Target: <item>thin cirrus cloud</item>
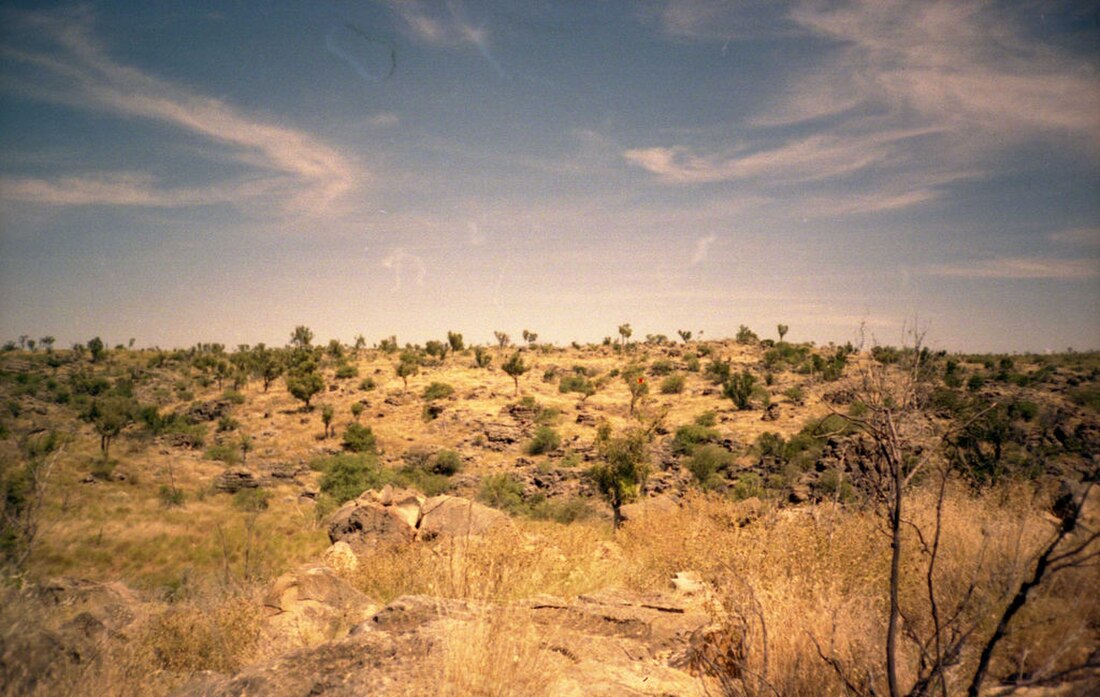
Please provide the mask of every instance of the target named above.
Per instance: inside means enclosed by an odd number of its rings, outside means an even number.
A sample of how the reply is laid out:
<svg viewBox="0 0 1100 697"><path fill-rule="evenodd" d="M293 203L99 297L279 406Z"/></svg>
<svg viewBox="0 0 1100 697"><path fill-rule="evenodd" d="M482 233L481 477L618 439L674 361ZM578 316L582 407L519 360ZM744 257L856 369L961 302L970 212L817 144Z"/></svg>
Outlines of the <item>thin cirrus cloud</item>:
<svg viewBox="0 0 1100 697"><path fill-rule="evenodd" d="M625 149L622 158L667 184L690 185L737 181L760 187L787 180L830 182L858 173L873 172L873 179L828 193L831 197L866 200L851 211L897 209L941 197L950 183L982 175L990 159L1019 144L1039 138L1053 138L1093 148L1100 146L1100 92L1090 65L1061 50L1030 39L1008 9L970 0L922 3L860 0L827 4L800 2L776 5L787 13L776 25L828 42L825 56L790 79L762 108L743 122L736 144L718 142L699 147L671 144ZM706 0L674 0L665 6L663 30L671 36L710 40L722 39L713 28L745 16L743 7ZM776 142L776 127L803 129L802 135ZM912 195L896 190L902 178ZM833 208L843 212L840 200Z"/></svg>
<svg viewBox="0 0 1100 697"><path fill-rule="evenodd" d="M980 260L962 264L947 264L930 267L927 271L930 275L937 276L970 279L1038 279L1075 280L1091 279L1100 276L1100 259L1069 259L1018 257L1007 258Z"/></svg>
<svg viewBox="0 0 1100 697"><path fill-rule="evenodd" d="M394 275L394 285L391 292L396 292L402 288L403 276L412 273L417 286L423 286L426 275L426 266L420 257L409 252L402 248L394 248L380 263L382 267L392 271Z"/></svg>
<svg viewBox="0 0 1100 697"><path fill-rule="evenodd" d="M897 157L897 146L905 141L935 134L935 129L917 129L852 135L842 134L820 134L792 140L777 147L758 149L748 153L746 147L725 155L707 156L694 154L684 147L658 147L627 150L624 155L627 161L644 169L671 183L706 183L748 178L764 179L813 180L847 175L875 165L884 164Z"/></svg>
<svg viewBox="0 0 1100 697"><path fill-rule="evenodd" d="M708 255L710 247L717 241L716 235L708 235L696 240L694 249L690 264L692 266L698 265L705 261Z"/></svg>
<svg viewBox="0 0 1100 697"><path fill-rule="evenodd" d="M186 206L228 202L241 204L259 197L281 194L289 212L312 213L325 209L354 188L364 174L347 157L303 131L250 118L224 102L195 93L113 60L92 36L88 17L30 15L21 19L57 46L51 54L4 46L3 53L37 70L37 86L22 90L26 96L129 118L138 118L166 124L220 146L232 160L250 167L249 175L208 187L178 188L161 186L154 174L127 172L94 172L42 178L4 176L3 194L6 199L57 205Z"/></svg>
<svg viewBox="0 0 1100 697"><path fill-rule="evenodd" d="M491 50L490 33L486 27L478 25L468 19L462 5L455 0L451 0L445 3L425 2L418 0L391 0L389 5L411 36L420 41L430 45L449 48L469 46L475 48L481 55L501 77L506 77L505 71Z"/></svg>
<svg viewBox="0 0 1100 697"><path fill-rule="evenodd" d="M1093 147L1100 145L1100 91L1095 86L1095 75L1086 63L1025 37L1020 21L998 6L972 0L913 3L897 0L860 0L828 6L806 3L795 6L790 17L806 31L835 42L840 48L824 68L793 82L790 94L803 93L810 84L818 85L813 91L845 109L855 98L866 104L914 112L963 132L979 131L1013 139L1051 132L1086 136ZM794 115L787 103L776 106Z"/></svg>

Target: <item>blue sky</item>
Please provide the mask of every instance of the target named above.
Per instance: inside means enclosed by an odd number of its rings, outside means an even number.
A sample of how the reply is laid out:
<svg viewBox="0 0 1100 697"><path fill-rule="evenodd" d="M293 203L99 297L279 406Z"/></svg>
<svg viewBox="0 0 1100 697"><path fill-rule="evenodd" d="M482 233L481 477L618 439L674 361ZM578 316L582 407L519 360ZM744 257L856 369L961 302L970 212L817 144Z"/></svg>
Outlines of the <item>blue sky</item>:
<svg viewBox="0 0 1100 697"><path fill-rule="evenodd" d="M171 346L204 341L285 343L294 325L309 324L319 338L427 340L457 329L474 342L527 328L552 341L598 340L630 321L637 336L687 329L728 337L743 323L770 337L779 321L791 325L790 340L853 340L862 322L881 343L898 343L915 317L934 346L955 350L1034 351L1100 348L1100 19L1093 3L656 1L652 2L519 2L286 2L265 10L258 3L3 3L0 25L0 337L55 335L63 345L99 334L112 343Z"/></svg>

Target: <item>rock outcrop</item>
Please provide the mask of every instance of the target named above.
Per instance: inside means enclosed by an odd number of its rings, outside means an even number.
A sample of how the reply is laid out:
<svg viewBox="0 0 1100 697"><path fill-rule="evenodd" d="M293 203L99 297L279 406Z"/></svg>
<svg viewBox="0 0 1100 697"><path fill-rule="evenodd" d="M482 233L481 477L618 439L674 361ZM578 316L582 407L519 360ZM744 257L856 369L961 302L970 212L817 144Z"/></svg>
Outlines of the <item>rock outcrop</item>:
<svg viewBox="0 0 1100 697"><path fill-rule="evenodd" d="M345 636L351 627L373 615L379 609L368 598L336 574L334 570L322 564L310 564L276 578L263 599L263 603L268 615L265 625L265 633L269 643L279 646L311 646Z"/></svg>
<svg viewBox="0 0 1100 697"><path fill-rule="evenodd" d="M702 683L685 667L693 663L699 637L712 622L705 608L703 584L689 574L679 574L678 591L654 596L613 589L569 600L553 597L540 597L504 606L463 600L416 596L400 597L351 630L347 637L288 653L268 662L251 666L232 676L206 675L178 689L174 697L226 697L252 693L282 697L317 694L335 697L358 695L465 694L476 688L448 683L451 673L474 682L492 670L496 678L533 680L541 685L540 694L590 697L703 695ZM499 667L500 657L516 662L523 660L516 668Z"/></svg>
<svg viewBox="0 0 1100 697"><path fill-rule="evenodd" d="M443 536L479 535L498 525L507 524L508 518L504 513L465 498L446 495L427 498L413 490L396 489L388 485L382 489L368 491L356 499L346 503L331 516L328 529L330 541L334 543L342 541L356 548L372 547L382 544L395 544L430 540Z"/></svg>

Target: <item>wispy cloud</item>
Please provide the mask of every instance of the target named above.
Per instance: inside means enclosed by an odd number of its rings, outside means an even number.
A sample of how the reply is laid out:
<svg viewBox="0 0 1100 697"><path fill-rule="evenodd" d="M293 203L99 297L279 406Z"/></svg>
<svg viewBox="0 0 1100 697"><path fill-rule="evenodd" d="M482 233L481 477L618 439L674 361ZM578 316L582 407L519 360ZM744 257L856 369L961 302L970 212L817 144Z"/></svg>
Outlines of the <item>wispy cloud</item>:
<svg viewBox="0 0 1100 697"><path fill-rule="evenodd" d="M691 266L695 266L705 261L708 255L710 246L718 239L715 235L708 235L696 240L694 249L690 264Z"/></svg>
<svg viewBox="0 0 1100 697"><path fill-rule="evenodd" d="M426 274L426 268L422 259L402 248L394 248L380 263L383 268L393 271L394 275L394 285L391 292L396 292L402 288L403 276L409 273L414 274L414 280L417 286L423 286Z"/></svg>
<svg viewBox="0 0 1100 697"><path fill-rule="evenodd" d="M623 149L622 158L670 185L694 185L736 181L757 192L795 181L815 185L799 198L838 214L900 209L941 197L956 182L981 176L994 165L1003 167L1002 153L1020 144L1046 138L1067 148L1100 148L1100 90L1096 86L1094 65L1057 47L1046 45L1027 32L1011 13L1015 8L970 0L912 3L895 0L854 0L831 3L804 2L776 3L765 13L786 12L786 20L768 19L773 25L817 38L825 46L822 56L797 72L770 98L762 97L763 107L740 124L736 141L689 145L673 142ZM671 0L661 5L664 33L701 40L722 40L724 28L762 16L757 4L698 0Z"/></svg>
<svg viewBox="0 0 1100 697"><path fill-rule="evenodd" d="M414 0L391 0L390 7L399 18L409 34L418 40L431 45L443 47L471 47L477 50L501 77L506 77L504 70L492 53L489 29L469 20L462 5L454 0L443 3Z"/></svg>
<svg viewBox="0 0 1100 697"><path fill-rule="evenodd" d="M624 154L627 161L645 169L672 183L703 183L748 178L796 180L815 180L847 175L887 161L897 156L898 145L936 132L931 129L905 130L863 134L820 134L792 140L770 148L760 148L749 151L745 146L722 155L697 155L682 147L659 147L627 150Z"/></svg>
<svg viewBox="0 0 1100 697"><path fill-rule="evenodd" d="M1100 91L1096 88L1095 73L1087 63L1029 38L1011 12L1013 7L968 0L912 3L901 0L857 0L835 4L802 3L794 8L790 17L807 31L835 42L835 53L822 67L791 83L789 93L797 105L800 94L808 92L838 108L848 108L854 101L902 114L912 114L972 135L980 133L1014 140L1044 134L1085 136L1093 147L1100 146ZM791 113L791 101L775 105L775 111Z"/></svg>
<svg viewBox="0 0 1100 697"><path fill-rule="evenodd" d="M250 185L244 183L229 189L218 187L184 188L163 188L151 174L116 172L80 176L63 176L53 180L29 177L7 176L0 177L0 191L5 199L60 206L83 205L105 205L173 208L222 202L231 203L245 196L262 194L263 184L252 184L253 191L249 191Z"/></svg>
<svg viewBox="0 0 1100 697"><path fill-rule="evenodd" d="M467 242L472 246L481 246L485 244L487 237L485 233L480 228L477 222L473 221L469 221L467 224Z"/></svg>
<svg viewBox="0 0 1100 697"><path fill-rule="evenodd" d="M976 279L1045 279L1078 280L1100 277L1100 259L1069 259L1018 257L1013 257L934 266L927 269L927 273L936 276Z"/></svg>
<svg viewBox="0 0 1100 697"><path fill-rule="evenodd" d="M245 202L263 194L280 195L294 213L317 213L351 190L363 175L353 163L333 148L302 131L250 117L222 101L198 94L113 60L91 34L91 20L85 15L27 15L20 20L56 46L50 54L4 46L4 54L36 69L39 85L26 95L124 117L145 119L168 125L216 144L232 159L253 169L247 176L219 183L216 187L180 189L161 186L153 174L102 172L45 179L12 178L13 186L4 188L5 198L68 205L82 204L179 206L226 202Z"/></svg>
<svg viewBox="0 0 1100 697"><path fill-rule="evenodd" d="M794 28L782 20L786 3L775 0L675 0L665 0L656 6L656 15L662 30L668 35L676 38L698 40L732 40L742 38L759 38L764 35L773 35L789 32Z"/></svg>
<svg viewBox="0 0 1100 697"><path fill-rule="evenodd" d="M1053 232L1048 235L1048 239L1053 242L1070 246L1089 247L1096 247L1100 246L1100 228L1090 227L1092 228L1077 228Z"/></svg>

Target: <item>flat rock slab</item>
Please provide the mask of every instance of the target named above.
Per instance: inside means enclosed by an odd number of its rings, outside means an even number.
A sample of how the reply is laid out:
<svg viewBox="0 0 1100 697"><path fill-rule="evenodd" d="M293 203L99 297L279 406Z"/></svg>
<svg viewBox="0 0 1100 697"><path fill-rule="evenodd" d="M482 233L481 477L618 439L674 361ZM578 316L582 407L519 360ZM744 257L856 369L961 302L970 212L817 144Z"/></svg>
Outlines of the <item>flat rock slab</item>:
<svg viewBox="0 0 1100 697"><path fill-rule="evenodd" d="M697 605L673 595L643 596L618 589L570 600L546 596L507 605L420 596L401 596L352 630L349 636L311 648L294 651L230 676L208 674L197 678L173 693L177 697L236 697L240 695L268 695L275 697L430 694L451 693L439 681L448 651L458 651L459 656L479 655L476 642L494 642L515 635L534 640L549 695L620 697L696 696L704 693L699 679L677 666L686 665L685 654L691 651L691 637L710 621ZM455 637L478 637L457 645Z"/></svg>

